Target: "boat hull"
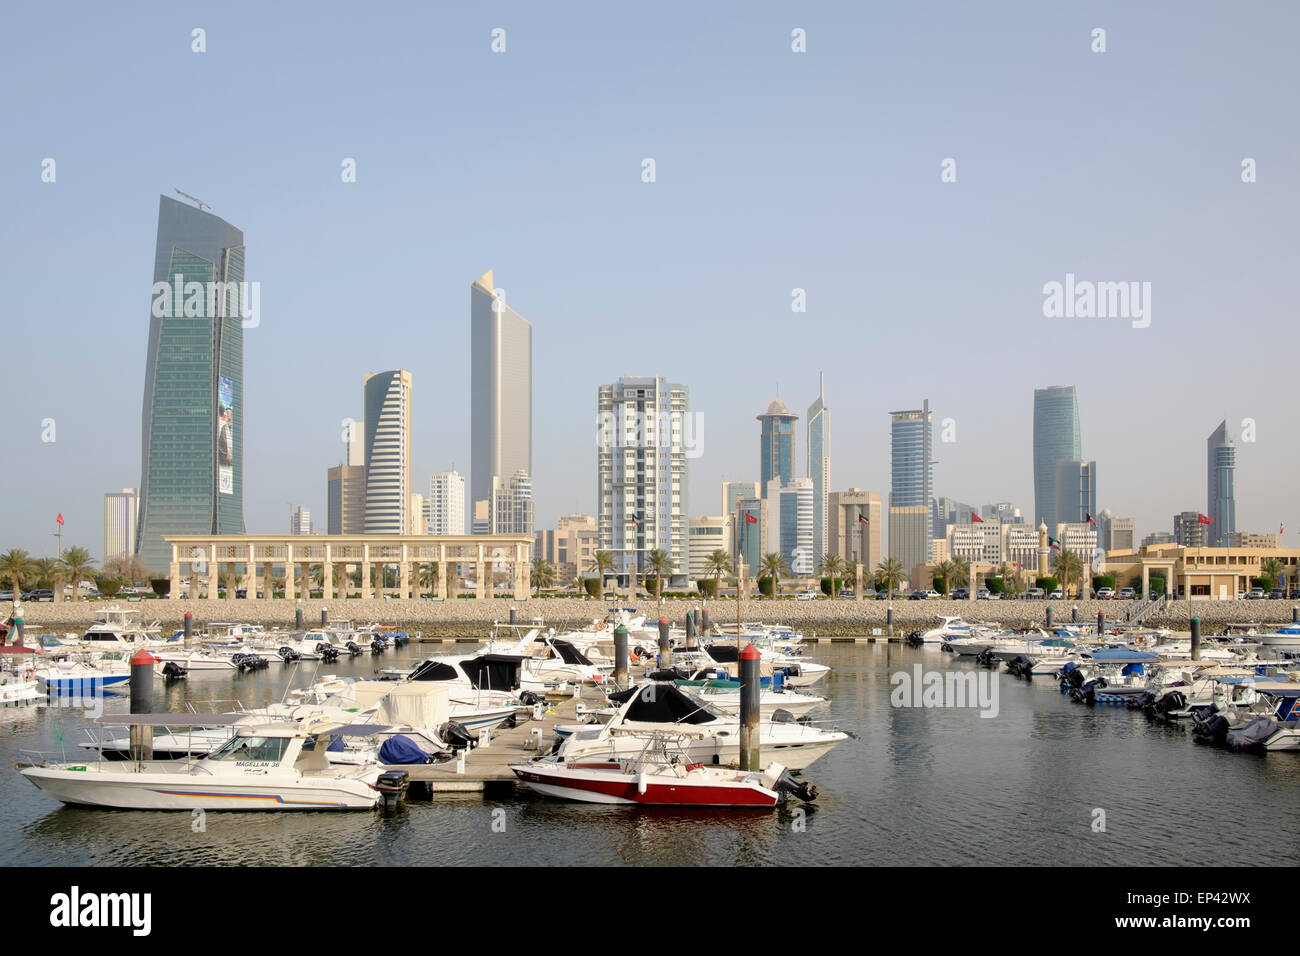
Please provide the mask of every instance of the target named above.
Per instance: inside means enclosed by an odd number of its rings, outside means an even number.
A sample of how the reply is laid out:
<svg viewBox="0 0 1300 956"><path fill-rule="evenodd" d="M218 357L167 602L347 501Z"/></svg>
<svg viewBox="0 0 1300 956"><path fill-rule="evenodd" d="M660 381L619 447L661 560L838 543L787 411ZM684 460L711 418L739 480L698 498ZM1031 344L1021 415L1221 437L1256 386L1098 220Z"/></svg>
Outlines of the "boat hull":
<svg viewBox="0 0 1300 956"><path fill-rule="evenodd" d="M768 809L777 805L778 794L749 779L723 780L706 771L699 771L700 781L693 781L689 773L683 777L650 774L643 780L612 765L610 769L582 769L559 768L551 770L525 766L511 768L528 787L546 796L588 803L652 806L711 807Z"/></svg>

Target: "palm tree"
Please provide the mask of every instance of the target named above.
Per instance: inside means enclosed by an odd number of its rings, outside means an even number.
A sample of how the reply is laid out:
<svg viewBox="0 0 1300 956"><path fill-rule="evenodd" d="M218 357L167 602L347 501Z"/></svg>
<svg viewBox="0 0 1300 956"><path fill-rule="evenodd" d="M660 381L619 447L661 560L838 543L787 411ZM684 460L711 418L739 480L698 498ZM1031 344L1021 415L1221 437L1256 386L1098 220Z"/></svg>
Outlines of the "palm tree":
<svg viewBox="0 0 1300 956"><path fill-rule="evenodd" d="M18 603L24 581L31 578L36 571L36 563L25 550L13 549L0 556L0 578L10 582L12 589L12 598L14 603Z"/></svg>
<svg viewBox="0 0 1300 956"><path fill-rule="evenodd" d="M970 565L969 559L964 557L957 557L952 560L953 569L951 583L953 588L967 587L972 585Z"/></svg>
<svg viewBox="0 0 1300 956"><path fill-rule="evenodd" d="M235 597L234 592L237 585L237 574L232 564L224 564L220 574L220 584L225 590L228 597Z"/></svg>
<svg viewBox="0 0 1300 956"><path fill-rule="evenodd" d="M720 548L712 552L706 560L706 573L715 576L715 595L720 593L720 578L723 573L730 573L733 569L732 559L728 552Z"/></svg>
<svg viewBox="0 0 1300 956"><path fill-rule="evenodd" d="M41 558L34 561L35 569L34 574L37 585L43 588L56 588L58 580L62 577L62 565L58 560L50 558Z"/></svg>
<svg viewBox="0 0 1300 956"><path fill-rule="evenodd" d="M772 579L772 594L774 598L779 596L779 580L781 575L789 573L789 568L785 556L778 552L772 552L763 556L761 560L761 571Z"/></svg>
<svg viewBox="0 0 1300 956"><path fill-rule="evenodd" d="M92 573L95 562L86 549L74 546L66 549L62 557L62 563L65 571L73 585L73 595L74 601L79 595L78 587L82 579Z"/></svg>
<svg viewBox="0 0 1300 956"><path fill-rule="evenodd" d="M1056 552L1053 562L1053 570L1061 584L1064 594L1068 594L1070 583L1077 576L1081 583L1082 569L1082 559L1072 551L1063 549Z"/></svg>
<svg viewBox="0 0 1300 956"><path fill-rule="evenodd" d="M600 581L600 588L603 594L605 579L609 571L616 567L613 552L605 550L598 550L593 554L587 570L596 572Z"/></svg>
<svg viewBox="0 0 1300 956"><path fill-rule="evenodd" d="M842 574L844 569L844 560L833 553L828 553L823 556L820 570L822 574L828 575L832 600L837 596L837 575Z"/></svg>
<svg viewBox="0 0 1300 956"><path fill-rule="evenodd" d="M555 569L549 562L539 557L531 561L530 580L534 590L539 591L543 588L551 587L554 583L555 577Z"/></svg>
<svg viewBox="0 0 1300 956"><path fill-rule="evenodd" d="M1263 560L1261 564L1261 571L1263 575L1271 579L1274 587L1280 586L1280 579L1283 573L1283 564L1279 559L1271 557Z"/></svg>
<svg viewBox="0 0 1300 956"><path fill-rule="evenodd" d="M1012 594L1018 593L1018 578L1016 570L1010 562L1004 562L999 571L1003 584L1003 590Z"/></svg>
<svg viewBox="0 0 1300 956"><path fill-rule="evenodd" d="M646 562L650 569L656 573L656 595L661 608L663 601L662 576L665 571L672 572L675 568L675 560L664 549L653 549L646 553Z"/></svg>
<svg viewBox="0 0 1300 956"><path fill-rule="evenodd" d="M861 561L855 558L849 560L845 563L844 576L847 579L851 578L854 582L855 592L856 596L857 590L865 586L865 581L859 581L859 574L865 574L864 566Z"/></svg>
<svg viewBox="0 0 1300 956"><path fill-rule="evenodd" d="M889 592L889 599L892 603L892 597L896 588L906 577L900 561L894 558L889 558L880 562L876 571L876 575L887 588Z"/></svg>
<svg viewBox="0 0 1300 956"><path fill-rule="evenodd" d="M943 580L945 584L945 593L950 594L952 581L955 571L955 563L950 560L945 560L938 563L935 567L933 574L933 578Z"/></svg>

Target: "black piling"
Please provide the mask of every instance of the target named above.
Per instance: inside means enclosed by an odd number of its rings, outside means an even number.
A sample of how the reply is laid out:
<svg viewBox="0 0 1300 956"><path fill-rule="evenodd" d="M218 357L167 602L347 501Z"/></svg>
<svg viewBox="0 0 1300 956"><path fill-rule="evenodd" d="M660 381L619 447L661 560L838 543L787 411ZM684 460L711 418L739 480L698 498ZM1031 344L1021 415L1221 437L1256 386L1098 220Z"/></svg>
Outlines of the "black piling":
<svg viewBox="0 0 1300 956"><path fill-rule="evenodd" d="M151 714L154 688L154 669L155 659L148 651L141 649L130 659L130 713L134 715L139 714ZM130 739L132 758L138 762L152 759L152 726L132 725L130 732Z"/></svg>
<svg viewBox="0 0 1300 956"><path fill-rule="evenodd" d="M1105 615L1103 611L1098 611L1097 616L1096 632L1099 638L1103 636L1105 631Z"/></svg>
<svg viewBox="0 0 1300 956"><path fill-rule="evenodd" d="M695 643L695 610L688 610L685 620L685 625L686 647L689 649L693 648Z"/></svg>
<svg viewBox="0 0 1300 956"><path fill-rule="evenodd" d="M1053 608L1049 603L1046 609L1046 627L1050 630L1053 626Z"/></svg>
<svg viewBox="0 0 1300 956"><path fill-rule="evenodd" d="M751 642L744 647L739 656L740 702L740 769L744 771L761 771L760 736L760 696L761 692L760 653Z"/></svg>
<svg viewBox="0 0 1300 956"><path fill-rule="evenodd" d="M321 627L326 627L328 624L329 613L327 608L322 607L320 611L320 623Z"/></svg>
<svg viewBox="0 0 1300 956"><path fill-rule="evenodd" d="M615 657L615 666L613 676L613 681L617 687L626 687L628 683L628 632L626 627L621 624L615 628L614 635Z"/></svg>
<svg viewBox="0 0 1300 956"><path fill-rule="evenodd" d="M672 648L669 636L671 623L668 617L661 617L658 622L659 664L660 668L667 669L672 668Z"/></svg>
<svg viewBox="0 0 1300 956"><path fill-rule="evenodd" d="M1191 620L1191 660L1200 660L1201 634L1201 620L1194 616Z"/></svg>
<svg viewBox="0 0 1300 956"><path fill-rule="evenodd" d="M187 611L184 615L183 623L184 633L184 639L187 644L190 642L193 636L193 620L192 613Z"/></svg>
<svg viewBox="0 0 1300 956"><path fill-rule="evenodd" d="M295 609L295 629L300 631L304 629L304 617L303 610L300 606Z"/></svg>
<svg viewBox="0 0 1300 956"><path fill-rule="evenodd" d="M513 606L509 608L509 624L514 625L517 623L517 609Z"/></svg>

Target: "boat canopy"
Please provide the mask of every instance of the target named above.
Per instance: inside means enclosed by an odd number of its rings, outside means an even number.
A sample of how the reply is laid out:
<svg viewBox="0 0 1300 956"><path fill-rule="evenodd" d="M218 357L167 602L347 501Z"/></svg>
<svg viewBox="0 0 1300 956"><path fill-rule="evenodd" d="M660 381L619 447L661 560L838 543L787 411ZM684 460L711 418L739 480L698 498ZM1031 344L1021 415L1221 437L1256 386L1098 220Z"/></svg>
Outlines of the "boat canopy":
<svg viewBox="0 0 1300 956"><path fill-rule="evenodd" d="M1159 655L1149 652L1135 650L1128 648L1103 648L1093 651L1090 655L1094 661L1110 663L1128 663L1155 662L1159 660Z"/></svg>
<svg viewBox="0 0 1300 956"><path fill-rule="evenodd" d="M653 723L673 723L696 724L709 723L715 720L715 715L699 703L686 696L675 685L653 683L634 689L639 692L634 694L623 715L624 720Z"/></svg>
<svg viewBox="0 0 1300 956"><path fill-rule="evenodd" d="M704 646L709 656L717 663L734 663L738 661L739 657L739 652L734 644L716 643Z"/></svg>
<svg viewBox="0 0 1300 956"><path fill-rule="evenodd" d="M578 665L593 666L591 661L586 657L570 642L562 639L552 639L550 643L565 664L572 665Z"/></svg>

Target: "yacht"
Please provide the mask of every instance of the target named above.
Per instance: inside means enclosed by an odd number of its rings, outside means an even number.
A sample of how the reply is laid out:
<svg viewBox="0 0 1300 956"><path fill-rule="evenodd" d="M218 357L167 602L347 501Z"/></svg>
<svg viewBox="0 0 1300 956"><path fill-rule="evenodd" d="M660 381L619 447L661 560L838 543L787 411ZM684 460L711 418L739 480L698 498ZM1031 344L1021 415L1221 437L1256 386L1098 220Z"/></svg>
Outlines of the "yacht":
<svg viewBox="0 0 1300 956"><path fill-rule="evenodd" d="M83 634L78 643L79 648L93 650L119 650L134 651L142 647L152 648L168 643L161 636L156 624L147 629L140 624L140 611L133 609L123 609L113 605L103 610L101 619L92 623Z"/></svg>

